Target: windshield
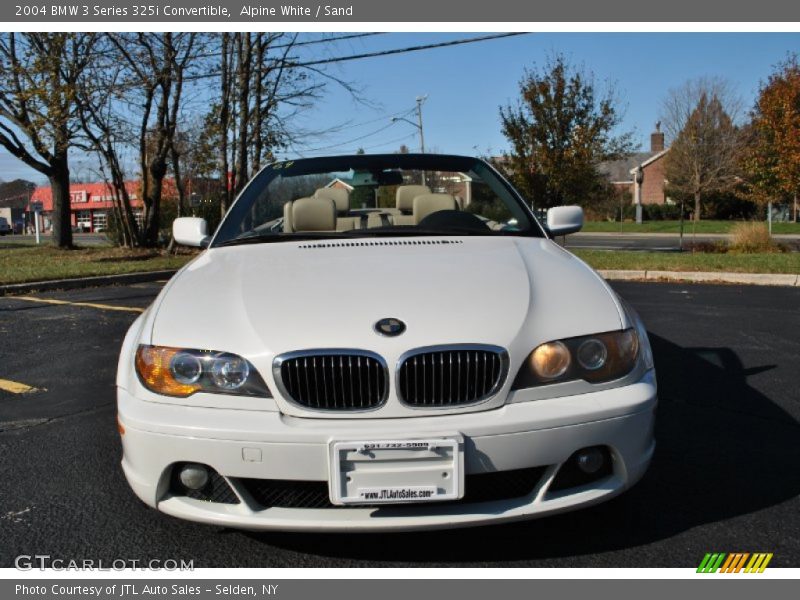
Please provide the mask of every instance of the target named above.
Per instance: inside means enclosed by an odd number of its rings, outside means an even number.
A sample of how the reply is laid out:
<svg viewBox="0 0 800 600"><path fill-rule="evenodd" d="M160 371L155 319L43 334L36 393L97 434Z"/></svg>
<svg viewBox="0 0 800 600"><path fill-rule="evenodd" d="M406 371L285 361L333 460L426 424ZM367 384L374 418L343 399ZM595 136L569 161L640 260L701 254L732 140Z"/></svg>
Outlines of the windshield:
<svg viewBox="0 0 800 600"><path fill-rule="evenodd" d="M483 161L473 158L433 155L396 154L392 155L321 158L274 163L262 170L244 190L223 221L212 246L316 238L463 235L499 236L508 235L545 236L541 228L513 190Z"/></svg>

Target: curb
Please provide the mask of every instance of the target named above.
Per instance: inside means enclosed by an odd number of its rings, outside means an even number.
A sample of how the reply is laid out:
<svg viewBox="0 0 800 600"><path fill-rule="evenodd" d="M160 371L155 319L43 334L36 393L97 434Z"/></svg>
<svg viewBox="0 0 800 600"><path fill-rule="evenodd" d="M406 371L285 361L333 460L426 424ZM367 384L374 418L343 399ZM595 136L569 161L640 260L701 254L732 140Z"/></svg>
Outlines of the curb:
<svg viewBox="0 0 800 600"><path fill-rule="evenodd" d="M601 270L597 271L607 280L618 281L665 281L707 283L725 283L770 286L800 287L800 275L794 274L737 273L731 272L698 272L627 270Z"/></svg>
<svg viewBox="0 0 800 600"><path fill-rule="evenodd" d="M648 270L598 270L599 274L607 280L614 281L686 282L703 283L724 283L769 286L800 287L800 275L792 274L741 273L729 272L692 272ZM171 278L178 269L113 275L0 285L0 296L42 291L64 290L148 282Z"/></svg>
<svg viewBox="0 0 800 600"><path fill-rule="evenodd" d="M12 284L0 285L0 296L42 291L63 290L116 285L149 282L164 279L168 279L176 273L178 269L131 273L126 274L88 277Z"/></svg>
<svg viewBox="0 0 800 600"><path fill-rule="evenodd" d="M676 232L672 233L656 232L649 233L643 232L612 232L606 231L602 232L580 231L569 235L572 237L605 237L628 238L634 239L645 238L669 239L673 238L677 239L680 234ZM695 234L684 232L684 241L691 242L693 237L700 239L718 239L722 240L731 238L733 234L727 233L699 233ZM771 238L781 241L800 241L800 234L791 233L793 234L772 234Z"/></svg>

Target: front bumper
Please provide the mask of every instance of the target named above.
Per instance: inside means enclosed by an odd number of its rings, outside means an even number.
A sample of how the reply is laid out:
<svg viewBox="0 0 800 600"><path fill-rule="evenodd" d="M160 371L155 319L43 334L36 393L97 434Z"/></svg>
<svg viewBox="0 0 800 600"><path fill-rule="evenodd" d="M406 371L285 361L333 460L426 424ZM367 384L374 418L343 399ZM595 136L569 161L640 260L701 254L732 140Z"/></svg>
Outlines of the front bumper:
<svg viewBox="0 0 800 600"><path fill-rule="evenodd" d="M548 400L508 403L499 409L474 413L398 419L343 420L291 418L276 412L186 407L140 400L123 388L118 388L119 421L124 429L122 466L127 479L138 498L169 515L204 523L255 530L336 531L416 530L490 524L536 517L598 503L617 495L637 482L648 468L654 449L653 429L656 398L655 374L650 370L639 382L619 388ZM327 482L329 477L329 445L333 440L408 439L436 436L464 437L464 468L466 475L542 467L542 475L528 495L490 502L394 505L380 507L290 508L260 506L240 483L238 479L259 479ZM230 484L240 501L237 505L211 502L170 494L171 465L180 462L197 462L211 466ZM612 473L596 482L555 492L549 489L561 465L577 450L589 446L608 446L612 457Z"/></svg>

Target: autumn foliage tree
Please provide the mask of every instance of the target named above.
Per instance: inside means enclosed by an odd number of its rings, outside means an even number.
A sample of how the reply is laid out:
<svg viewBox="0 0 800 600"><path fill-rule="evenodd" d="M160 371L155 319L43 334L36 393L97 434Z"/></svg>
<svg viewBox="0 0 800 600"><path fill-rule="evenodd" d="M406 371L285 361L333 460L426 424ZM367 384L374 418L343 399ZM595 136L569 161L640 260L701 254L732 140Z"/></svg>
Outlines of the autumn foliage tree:
<svg viewBox="0 0 800 600"><path fill-rule="evenodd" d="M694 203L693 220L701 220L702 199L710 194L725 192L734 188L740 179L740 168L739 164L741 135L735 121L739 111L739 100L724 81L712 79L701 79L688 82L681 87L671 90L663 105L665 129L671 142L665 163L666 175L670 191L676 194L691 197Z"/></svg>
<svg viewBox="0 0 800 600"><path fill-rule="evenodd" d="M748 141L743 161L744 170L753 197L756 201L765 202L789 198L796 199L800 186L800 67L796 54L780 64L761 88L752 113L751 123L748 129ZM798 217L795 201L795 219Z"/></svg>
<svg viewBox="0 0 800 600"><path fill-rule="evenodd" d="M520 97L517 102L500 108L502 131L513 149L504 159L505 170L521 192L538 207L549 207L570 203L584 202L602 189L603 179L596 169L600 162L622 158L632 150L631 133L614 134L623 117L613 89L599 90L592 73L571 65L563 55L555 55L541 67L526 70L520 83Z"/></svg>

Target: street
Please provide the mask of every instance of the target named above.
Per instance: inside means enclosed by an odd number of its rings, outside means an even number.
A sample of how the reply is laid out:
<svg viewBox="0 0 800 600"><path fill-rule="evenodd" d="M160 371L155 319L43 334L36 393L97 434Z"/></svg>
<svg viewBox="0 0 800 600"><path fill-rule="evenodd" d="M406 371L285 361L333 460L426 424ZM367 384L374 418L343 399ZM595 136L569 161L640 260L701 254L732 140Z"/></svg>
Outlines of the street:
<svg viewBox="0 0 800 600"><path fill-rule="evenodd" d="M567 236L565 241L559 238L559 242L571 249L586 249L652 251L671 252L680 250L679 235L654 233L602 233L580 232ZM88 233L84 234L74 234L74 243L78 246L100 246L109 245L108 238L102 233ZM709 243L727 239L730 237L722 234L700 234L693 236L688 232L684 237L684 246L693 243ZM35 245L35 239L33 235L0 236L0 244L14 244ZM795 252L800 248L800 237L796 235L774 235L776 241L786 245ZM50 234L41 236L41 244L47 244L51 242Z"/></svg>
<svg viewBox="0 0 800 600"><path fill-rule="evenodd" d="M696 567L706 552L773 552L773 567L798 566L800 559L800 388L796 383L800 364L800 289L617 282L613 287L640 312L651 334L660 388L656 435L658 444L651 470L634 489L603 505L554 517L494 527L423 533L346 535L242 532L180 521L145 507L128 488L119 466L121 451L116 427L114 380L119 349L127 327L158 293L163 281L124 286L35 294L33 299L0 297L0 378L35 388L27 393L0 392L0 567L12 567L16 555L46 554L60 558L194 560L195 567L382 567L395 566Z"/></svg>
<svg viewBox="0 0 800 600"><path fill-rule="evenodd" d="M651 233L602 233L581 232L567 236L565 241L559 240L564 246L570 249L626 250L641 251L675 252L680 250L681 244L679 236L675 234ZM729 235L721 234L701 234L693 235L688 231L683 238L683 247L687 248L692 244L715 243L731 239ZM774 235L775 242L786 245L791 251L798 251L800 240L797 235Z"/></svg>

